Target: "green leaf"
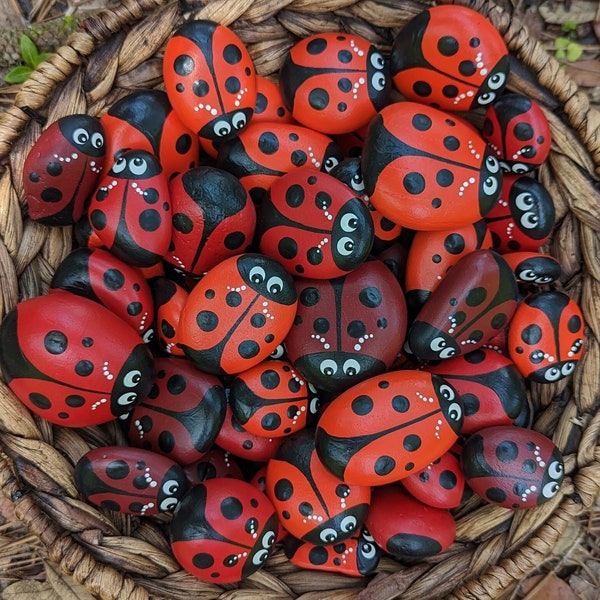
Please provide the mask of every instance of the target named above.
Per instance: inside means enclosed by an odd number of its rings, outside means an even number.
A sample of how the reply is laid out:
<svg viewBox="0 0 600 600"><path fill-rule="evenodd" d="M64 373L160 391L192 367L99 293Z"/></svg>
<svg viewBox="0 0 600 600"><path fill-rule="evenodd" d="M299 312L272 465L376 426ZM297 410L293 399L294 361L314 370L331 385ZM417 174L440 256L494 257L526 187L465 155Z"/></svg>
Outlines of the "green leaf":
<svg viewBox="0 0 600 600"><path fill-rule="evenodd" d="M34 66L36 67L45 60L53 54L49 52L45 52L37 55L35 64Z"/></svg>
<svg viewBox="0 0 600 600"><path fill-rule="evenodd" d="M571 33L576 31L577 29L577 22L573 20L567 20L562 26L561 28L563 32L567 33Z"/></svg>
<svg viewBox="0 0 600 600"><path fill-rule="evenodd" d="M575 62L580 58L583 53L583 48L580 44L573 42L567 47L566 52L566 57L569 62Z"/></svg>
<svg viewBox="0 0 600 600"><path fill-rule="evenodd" d="M4 80L8 83L15 84L22 83L28 79L32 72L32 68L28 66L20 65L12 69L5 75Z"/></svg>
<svg viewBox="0 0 600 600"><path fill-rule="evenodd" d="M22 33L20 40L20 53L24 63L28 66L34 68L36 65L36 61L38 54L38 50L33 41L26 35Z"/></svg>
<svg viewBox="0 0 600 600"><path fill-rule="evenodd" d="M568 46L571 42L568 38L564 37L557 37L554 42L555 48L564 49L568 47Z"/></svg>
<svg viewBox="0 0 600 600"><path fill-rule="evenodd" d="M556 58L560 60L565 59L566 57L566 50L562 49L560 49L556 51Z"/></svg>

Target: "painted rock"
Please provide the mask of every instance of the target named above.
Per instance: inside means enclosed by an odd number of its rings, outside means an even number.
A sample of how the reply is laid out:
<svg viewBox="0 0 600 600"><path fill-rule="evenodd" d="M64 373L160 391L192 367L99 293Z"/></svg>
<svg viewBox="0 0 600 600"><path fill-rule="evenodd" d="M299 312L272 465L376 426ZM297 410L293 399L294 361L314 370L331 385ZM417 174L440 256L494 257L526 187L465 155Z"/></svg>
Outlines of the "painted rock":
<svg viewBox="0 0 600 600"><path fill-rule="evenodd" d="M537 292L527 297L518 307L508 329L508 346L510 356L523 376L529 380L541 383L555 382L572 374L584 351L585 342L584 333L585 323L579 305L565 293L555 290Z"/></svg>
<svg viewBox="0 0 600 600"><path fill-rule="evenodd" d="M486 215L485 219L492 236L493 248L501 253L520 251L536 251L549 239L555 224L555 209L551 196L543 185L531 177L524 175L505 174L499 200L492 210Z"/></svg>
<svg viewBox="0 0 600 600"><path fill-rule="evenodd" d="M213 444L225 418L227 400L224 387L217 377L198 370L189 361L175 357L162 357L155 359L155 373L154 384L147 397L135 407L131 414L128 438L131 444L167 456L179 464L184 465L197 460L212 448Z"/></svg>
<svg viewBox="0 0 600 600"><path fill-rule="evenodd" d="M349 158L359 158L361 155L367 128L368 128L368 124L356 130L348 133L333 135L333 138L343 152L344 157Z"/></svg>
<svg viewBox="0 0 600 600"><path fill-rule="evenodd" d="M104 423L127 414L147 395L152 386L154 370L152 356L147 346L133 328L105 307L89 299L65 292L60 292L21 301L5 317L0 328L0 365L6 382L16 395L31 411L53 423L65 426L82 427Z"/></svg>
<svg viewBox="0 0 600 600"><path fill-rule="evenodd" d="M289 534L304 541L320 545L336 544L350 538L362 525L368 510L372 490L368 486L345 483L328 471L320 461L315 451L314 430L305 429L285 439L268 463L266 474L266 493L273 503L280 521Z"/></svg>
<svg viewBox="0 0 600 600"><path fill-rule="evenodd" d="M538 167L545 161L549 154L551 145L551 132L548 120L543 110L539 104L526 96L516 93L508 93L499 97L490 105L486 111L482 130L483 136L492 149L503 170L515 173L523 173L531 171Z"/></svg>
<svg viewBox="0 0 600 600"><path fill-rule="evenodd" d="M365 524L378 546L397 560L410 559L420 559L437 555L451 546L456 536L456 524L449 510L429 506L412 497L398 484L378 487L373 490L371 506Z"/></svg>
<svg viewBox="0 0 600 600"><path fill-rule="evenodd" d="M333 399L325 408L318 422L316 432L316 450L321 461L334 475L348 483L377 486L400 480L412 473L419 471L446 452L455 442L462 428L463 410L461 401L455 389L438 376L421 371L408 370L388 372L360 382Z"/></svg>
<svg viewBox="0 0 600 600"><path fill-rule="evenodd" d="M84 114L74 114L60 118L45 129L27 155L23 168L23 187L30 219L48 225L60 226L73 224L83 216L88 198L95 188L104 164L105 156L105 133L98 119Z"/></svg>
<svg viewBox="0 0 600 600"><path fill-rule="evenodd" d="M511 269L500 255L490 249L473 251L461 258L439 284L418 313L409 331L407 338L410 350L417 358L427 361L445 359L480 348L499 331L509 323L516 309L518 292L516 279Z"/></svg>
<svg viewBox="0 0 600 600"><path fill-rule="evenodd" d="M297 122L327 134L348 133L366 125L375 114L389 102L391 85L387 60L370 42L358 35L338 32L321 32L304 38L295 43L286 56L279 72L279 85L285 104Z"/></svg>
<svg viewBox="0 0 600 600"><path fill-rule="evenodd" d="M291 113L286 106L278 84L270 79L257 75L256 79L257 89L257 97L256 104L252 120L253 123L260 122L270 122L295 123L295 120Z"/></svg>
<svg viewBox="0 0 600 600"><path fill-rule="evenodd" d="M445 110L467 110L489 105L502 91L506 84L509 68L508 50L501 35L491 22L476 11L468 7L440 5L423 11L409 21L398 33L393 43L390 60L393 83L405 98L438 107Z"/></svg>
<svg viewBox="0 0 600 600"><path fill-rule="evenodd" d="M124 150L141 149L149 152L158 158L168 180L173 176L196 166L199 159L199 145L196 133L183 124L179 116L173 109L165 92L161 90L151 89L132 92L111 105L100 119L106 133L106 155L112 164Z"/></svg>
<svg viewBox="0 0 600 600"><path fill-rule="evenodd" d="M291 563L304 569L338 573L350 576L358 577L370 575L377 569L382 552L364 526L360 531L347 540L331 545L318 545L305 542L288 535L284 543L284 553Z"/></svg>
<svg viewBox="0 0 600 600"><path fill-rule="evenodd" d="M492 247L492 240L484 220L480 220L475 223L447 230L433 231L417 231L411 241L407 257L404 284L408 309L411 315L415 316L449 270L459 259L472 251Z"/></svg>
<svg viewBox="0 0 600 600"><path fill-rule="evenodd" d="M190 293L181 285L163 275L152 282L152 289L156 312L155 318L157 338L159 348L169 355L178 356L184 356L184 351L179 345L179 322L182 310Z"/></svg>
<svg viewBox="0 0 600 600"><path fill-rule="evenodd" d="M463 474L458 456L449 450L417 473L412 474L402 480L402 486L415 498L426 505L444 509L450 509L458 507L465 498L470 494Z"/></svg>
<svg viewBox="0 0 600 600"><path fill-rule="evenodd" d="M167 179L157 158L144 150L130 150L119 155L109 171L99 181L88 210L89 221L92 229L103 246L123 261L134 266L147 267L155 264L163 258L169 246L172 230L172 214Z"/></svg>
<svg viewBox="0 0 600 600"><path fill-rule="evenodd" d="M291 363L286 360L267 359L237 375L232 381L230 387L229 400L235 419L248 431L256 435L270 437L280 437L289 435L307 426L316 414L320 406L320 401L315 388L298 374Z"/></svg>
<svg viewBox="0 0 600 600"><path fill-rule="evenodd" d="M242 469L231 454L215 446L210 450L202 455L202 457L184 466L184 471L190 485L196 485L204 481L218 477L227 478L233 478L243 480L244 476Z"/></svg>
<svg viewBox="0 0 600 600"><path fill-rule="evenodd" d="M553 256L538 252L528 251L504 252L503 257L512 269L517 279L518 283L524 286L536 286L546 285L555 282L562 275L562 269L560 264Z"/></svg>
<svg viewBox="0 0 600 600"><path fill-rule="evenodd" d="M366 205L348 186L329 174L317 172L307 167L284 175L276 180L262 201L258 210L257 242L262 253L278 261L293 275L310 278L329 279L344 275L360 266L366 259L372 247L374 234L372 217Z"/></svg>
<svg viewBox="0 0 600 600"><path fill-rule="evenodd" d="M461 454L461 463L467 482L474 492L490 503L513 509L524 509L540 505L554 498L558 493L564 473L563 459L560 451L548 437L534 430L509 425L485 428L468 437Z"/></svg>
<svg viewBox="0 0 600 600"><path fill-rule="evenodd" d="M328 280L309 279L297 280L296 285L299 299L296 318L285 340L288 357L300 373L317 388L338 393L358 382L380 373L392 365L404 342L407 325L405 300L401 287L394 275L381 261L373 260L366 262L346 276Z"/></svg>
<svg viewBox="0 0 600 600"><path fill-rule="evenodd" d="M177 29L166 44L163 62L163 73L166 93L170 102L182 121L199 136L211 140L225 139L238 134L249 124L256 102L256 73L251 57L240 39L230 28L208 20L191 20Z"/></svg>
<svg viewBox="0 0 600 600"><path fill-rule="evenodd" d="M238 423L233 414L230 404L228 402L226 410L226 415L222 426L216 437L215 443L219 448L229 453L235 457L257 463L265 463L273 456L283 439L283 437L269 437L253 434L244 429L242 425ZM228 396L229 390L225 389Z"/></svg>
<svg viewBox="0 0 600 600"><path fill-rule="evenodd" d="M435 365L428 365L423 368L442 377L455 388L460 395L464 406L464 418L462 433L467 434L492 425L512 424L521 412L526 401L525 381L516 366L508 357L488 348L482 348L443 361Z"/></svg>
<svg viewBox="0 0 600 600"><path fill-rule="evenodd" d="M150 286L139 270L124 262L106 250L100 249L76 248L57 267L50 284L50 290L62 290L88 298L102 304L132 326L146 343L154 338L154 300Z"/></svg>
<svg viewBox="0 0 600 600"><path fill-rule="evenodd" d="M229 478L214 478L192 487L185 495L174 512L171 527L171 548L176 559L185 570L204 582L219 584L239 582L258 570L265 562L277 537L279 527L273 506L267 497L247 482Z"/></svg>
<svg viewBox="0 0 600 600"><path fill-rule="evenodd" d="M293 279L277 261L256 253L246 253L228 258L211 269L191 291L182 311L179 324L180 344L186 355L199 369L219 375L239 373L256 365L266 358L285 338L292 325L296 313L297 295Z"/></svg>
<svg viewBox="0 0 600 600"><path fill-rule="evenodd" d="M173 178L169 185L169 192L172 199L173 226L171 244L165 256L166 261L182 272L196 276L201 275L228 257L245 252L250 245L255 232L256 220L256 210L249 195L237 178L223 170L207 166L191 169Z"/></svg>
<svg viewBox="0 0 600 600"><path fill-rule="evenodd" d="M74 473L75 480L78 490L87 502L105 509L140 516L148 516L173 510L187 489L187 484L183 469L169 458L153 452L137 448L118 446L102 446L89 451L77 462Z"/></svg>
<svg viewBox="0 0 600 600"><path fill-rule="evenodd" d="M382 109L369 125L363 149L362 166L366 192L375 209L398 225L416 230L438 230L462 226L478 221L491 210L500 194L502 175L498 162L477 130L463 120L438 109L414 102L396 102Z"/></svg>
<svg viewBox="0 0 600 600"><path fill-rule="evenodd" d="M256 203L260 203L265 193L281 175L302 167L307 167L319 171L330 172L343 158L342 152L329 136L300 125L275 122L263 122L252 123L238 136L220 144L216 165L238 177Z"/></svg>

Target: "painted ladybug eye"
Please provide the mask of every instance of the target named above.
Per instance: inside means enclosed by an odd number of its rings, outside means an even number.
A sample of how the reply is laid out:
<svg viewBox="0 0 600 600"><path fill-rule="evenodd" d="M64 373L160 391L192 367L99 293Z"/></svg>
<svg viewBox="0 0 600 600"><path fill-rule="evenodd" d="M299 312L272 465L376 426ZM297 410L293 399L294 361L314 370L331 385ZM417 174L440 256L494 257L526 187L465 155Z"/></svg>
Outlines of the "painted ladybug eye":
<svg viewBox="0 0 600 600"><path fill-rule="evenodd" d="M112 168L113 173L118 173L123 172L127 165L126 159L122 157L116 160Z"/></svg>
<svg viewBox="0 0 600 600"><path fill-rule="evenodd" d="M160 504L160 511L165 512L174 509L178 502L177 498L170 497L163 500Z"/></svg>
<svg viewBox="0 0 600 600"><path fill-rule="evenodd" d="M285 353L285 349L283 345L284 344L279 344L273 351L270 355L270 358L279 359L283 357Z"/></svg>
<svg viewBox="0 0 600 600"><path fill-rule="evenodd" d="M532 195L528 192L524 192L519 194L515 197L515 205L520 211L525 211L529 209L534 206L534 199Z"/></svg>
<svg viewBox="0 0 600 600"><path fill-rule="evenodd" d="M519 174L525 173L529 171L528 167L526 165L519 163L514 163L511 168L512 172Z"/></svg>
<svg viewBox="0 0 600 600"><path fill-rule="evenodd" d="M351 255L354 249L354 242L351 238L347 237L343 237L338 240L336 245L336 249L339 254L343 256L347 256Z"/></svg>
<svg viewBox="0 0 600 600"><path fill-rule="evenodd" d="M162 487L162 491L166 494L170 496L172 496L178 492L179 488L179 483L175 480L168 480L163 483Z"/></svg>
<svg viewBox="0 0 600 600"><path fill-rule="evenodd" d="M238 112L233 114L232 119L232 123L233 127L237 130L240 130L245 127L245 126L247 122L246 115L242 112Z"/></svg>
<svg viewBox="0 0 600 600"><path fill-rule="evenodd" d="M136 157L129 161L129 168L131 172L135 175L141 175L146 172L148 166L146 160L140 157Z"/></svg>
<svg viewBox="0 0 600 600"><path fill-rule="evenodd" d="M86 143L89 139L89 135L88 131L83 128L77 128L73 133L72 138L74 143L78 145L82 145Z"/></svg>
<svg viewBox="0 0 600 600"><path fill-rule="evenodd" d="M92 134L91 141L92 145L96 148L98 149L104 146L104 138L101 133L95 132L97 133Z"/></svg>
<svg viewBox="0 0 600 600"><path fill-rule="evenodd" d="M320 534L320 538L323 543L328 544L333 543L337 538L337 532L332 528L325 528Z"/></svg>
<svg viewBox="0 0 600 600"><path fill-rule="evenodd" d="M251 282L255 284L261 284L265 281L266 275L265 271L261 266L256 266L249 270L249 277Z"/></svg>
<svg viewBox="0 0 600 600"><path fill-rule="evenodd" d="M358 224L358 219L353 213L349 213L342 216L340 220L340 225L343 231L349 232L353 232L357 230Z"/></svg>
<svg viewBox="0 0 600 600"><path fill-rule="evenodd" d="M253 555L252 560L253 564L256 565L260 565L266 561L268 554L267 550L265 549L260 549Z"/></svg>
<svg viewBox="0 0 600 600"><path fill-rule="evenodd" d="M553 367L545 371L544 375L544 379L548 381L553 382L559 380L562 376L561 370L557 367Z"/></svg>
<svg viewBox="0 0 600 600"><path fill-rule="evenodd" d="M539 220L538 215L532 212L525 212L520 219L521 225L526 229L534 229L538 226Z"/></svg>
<svg viewBox="0 0 600 600"><path fill-rule="evenodd" d="M385 88L386 79L384 74L378 71L374 73L371 79L371 86L377 91L381 91Z"/></svg>
<svg viewBox="0 0 600 600"><path fill-rule="evenodd" d="M560 487L558 483L556 482L551 482L544 485L544 486L542 490L542 495L546 498L550 498L554 497L557 493Z"/></svg>
<svg viewBox="0 0 600 600"><path fill-rule="evenodd" d="M371 543L367 542L360 545L360 552L363 557L367 559L370 559L374 557L376 553L376 547Z"/></svg>
<svg viewBox="0 0 600 600"><path fill-rule="evenodd" d="M548 474L551 478L556 480L562 478L564 473L564 465L559 461L552 461L548 467Z"/></svg>
<svg viewBox="0 0 600 600"><path fill-rule="evenodd" d="M449 347L447 341L442 337L437 337L430 341L430 349L435 352L439 354L440 358L448 358L452 356L456 353L455 348Z"/></svg>
<svg viewBox="0 0 600 600"><path fill-rule="evenodd" d="M561 372L563 376L567 376L571 374L574 370L575 366L575 362L571 361L567 361L563 366L562 365Z"/></svg>
<svg viewBox="0 0 600 600"><path fill-rule="evenodd" d="M336 362L332 359L327 359L322 361L320 365L320 369L323 374L327 376L331 376L335 375L338 369Z"/></svg>
<svg viewBox="0 0 600 600"><path fill-rule="evenodd" d="M148 329L144 334L142 338L144 342L144 343L148 343L154 339L154 330L152 329Z"/></svg>
<svg viewBox="0 0 600 600"><path fill-rule="evenodd" d="M219 137L225 137L231 133L231 125L227 121L223 120L219 120L214 124L213 129L214 134Z"/></svg>
<svg viewBox="0 0 600 600"><path fill-rule="evenodd" d="M441 396L444 400L449 401L453 400L455 398L455 394L453 389L449 386L445 384L442 384L439 389L439 392Z"/></svg>
<svg viewBox="0 0 600 600"><path fill-rule="evenodd" d="M365 190L365 186L363 177L359 174L355 174L352 178L351 182L351 186L353 190L360 193L364 191Z"/></svg>
<svg viewBox="0 0 600 600"><path fill-rule="evenodd" d="M541 276L535 279L536 283L541 284L549 283L553 280L551 276L547 275L543 276Z"/></svg>
<svg viewBox="0 0 600 600"><path fill-rule="evenodd" d="M283 281L280 277L274 276L268 279L266 286L268 291L272 294L276 294L280 293L283 289L284 285Z"/></svg>
<svg viewBox="0 0 600 600"><path fill-rule="evenodd" d="M328 173L339 164L339 161L334 157L329 157L325 159L324 164L325 171Z"/></svg>
<svg viewBox="0 0 600 600"><path fill-rule="evenodd" d="M344 362L343 367L343 371L345 375L349 376L353 376L357 375L360 371L360 366L357 360L353 359L349 359Z"/></svg>
<svg viewBox="0 0 600 600"><path fill-rule="evenodd" d="M483 185L483 190L486 195L491 195L497 192L498 186L498 180L494 177L490 176L485 179Z"/></svg>
<svg viewBox="0 0 600 600"><path fill-rule="evenodd" d="M450 405L447 412L448 418L454 421L460 421L462 414L462 410L461 405L455 402Z"/></svg>
<svg viewBox="0 0 600 600"><path fill-rule="evenodd" d="M522 280L523 281L530 281L528 282L536 281L536 275L534 271L530 269L526 269L518 273L518 279Z"/></svg>
<svg viewBox="0 0 600 600"><path fill-rule="evenodd" d="M503 86L506 80L505 74L500 72L493 75L489 77L488 84L489 88L493 90L497 90Z"/></svg>
<svg viewBox="0 0 600 600"><path fill-rule="evenodd" d="M128 406L136 402L137 398L137 394L133 392L127 392L129 393L122 394L117 400L117 404L121 406Z"/></svg>
<svg viewBox="0 0 600 600"><path fill-rule="evenodd" d="M123 383L126 387L130 388L134 387L140 383L141 379L141 372L138 370L132 370L126 374L123 378Z"/></svg>
<svg viewBox="0 0 600 600"><path fill-rule="evenodd" d="M269 530L263 535L262 540L262 544L264 548L269 548L274 544L276 537L274 532Z"/></svg>
<svg viewBox="0 0 600 600"><path fill-rule="evenodd" d="M497 173L500 169L500 164L498 160L493 156L490 155L486 158L485 165L487 169L490 173Z"/></svg>
<svg viewBox="0 0 600 600"><path fill-rule="evenodd" d="M316 396L312 398L309 404L309 412L312 414L316 414L320 406L320 399Z"/></svg>
<svg viewBox="0 0 600 600"><path fill-rule="evenodd" d="M377 69L383 69L385 65L385 62L382 54L378 52L373 52L370 57L370 61L371 65Z"/></svg>
<svg viewBox="0 0 600 600"><path fill-rule="evenodd" d="M374 543L375 540L374 539L366 528L363 527L362 536L363 539L368 542Z"/></svg>
<svg viewBox="0 0 600 600"><path fill-rule="evenodd" d="M489 104L494 101L495 97L496 99L496 94L492 92L485 92L478 97L478 103L481 105L485 105Z"/></svg>
<svg viewBox="0 0 600 600"><path fill-rule="evenodd" d="M340 527L342 531L346 532L350 532L355 530L357 525L356 517L350 515L343 518L340 523Z"/></svg>

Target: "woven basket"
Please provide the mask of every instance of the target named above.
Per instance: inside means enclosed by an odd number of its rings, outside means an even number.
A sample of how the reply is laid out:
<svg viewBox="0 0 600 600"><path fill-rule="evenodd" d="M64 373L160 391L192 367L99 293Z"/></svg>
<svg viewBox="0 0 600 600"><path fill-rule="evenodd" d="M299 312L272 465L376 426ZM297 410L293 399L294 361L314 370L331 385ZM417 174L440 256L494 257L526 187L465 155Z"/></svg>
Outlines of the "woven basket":
<svg viewBox="0 0 600 600"><path fill-rule="evenodd" d="M73 464L92 446L125 442L116 424L77 430L54 426L30 414L0 380L0 487L13 502L16 514L45 545L50 558L101 599L143 600L147 598L245 600L338 600L439 599L497 600L508 597L520 580L546 559L567 527L591 506L600 485L600 343L600 115L590 108L588 99L516 19L499 7L481 0L461 0L490 19L502 34L513 57L508 88L531 96L543 106L553 131L552 154L539 171L539 179L549 191L556 205L557 225L546 249L560 261L564 272L560 286L581 305L587 324L587 351L572 378L553 384L531 385L530 398L535 411L534 428L551 437L565 455L567 476L556 500L533 510L513 512L472 499L457 511L457 540L448 551L427 561L407 565L383 558L374 577L363 579L299 569L287 561L280 547L268 560L265 567L237 586L220 587L202 583L179 568L170 552L164 526L168 518L144 519L101 511L79 500L73 477ZM361 35L387 52L397 30L428 4L425 0L211 0L188 3L165 0L126 0L116 8L86 19L77 33L30 77L13 104L0 118L0 318L20 300L45 293L54 270L71 248L71 228L48 228L23 217L22 167L28 151L41 132L44 123L77 111L99 116L116 100L135 89L161 86L161 52L167 39L187 17L211 19L231 26L248 46L260 75L275 75L288 49L299 37L328 30L347 30Z"/></svg>

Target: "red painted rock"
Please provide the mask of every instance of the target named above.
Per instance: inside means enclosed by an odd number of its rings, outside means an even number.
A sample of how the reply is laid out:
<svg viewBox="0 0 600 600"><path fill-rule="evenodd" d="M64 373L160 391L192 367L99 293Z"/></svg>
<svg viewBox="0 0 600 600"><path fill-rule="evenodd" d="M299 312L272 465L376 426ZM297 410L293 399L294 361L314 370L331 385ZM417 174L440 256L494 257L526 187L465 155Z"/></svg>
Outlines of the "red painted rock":
<svg viewBox="0 0 600 600"><path fill-rule="evenodd" d="M158 344L161 350L170 355L184 357L184 350L179 346L179 322L182 310L187 300L189 293L183 286L162 275L152 282L153 295L156 309L155 319Z"/></svg>
<svg viewBox="0 0 600 600"><path fill-rule="evenodd" d="M202 457L191 463L184 466L184 471L190 485L196 485L208 479L218 478L216 477L233 478L243 480L244 475L237 461L230 453L215 446L210 450L202 455Z"/></svg>
<svg viewBox="0 0 600 600"><path fill-rule="evenodd" d="M552 283L558 279L562 273L562 268L559 262L552 255L531 251L504 252L503 257L512 269L517 279L518 283L524 286L531 286L535 287Z"/></svg>

